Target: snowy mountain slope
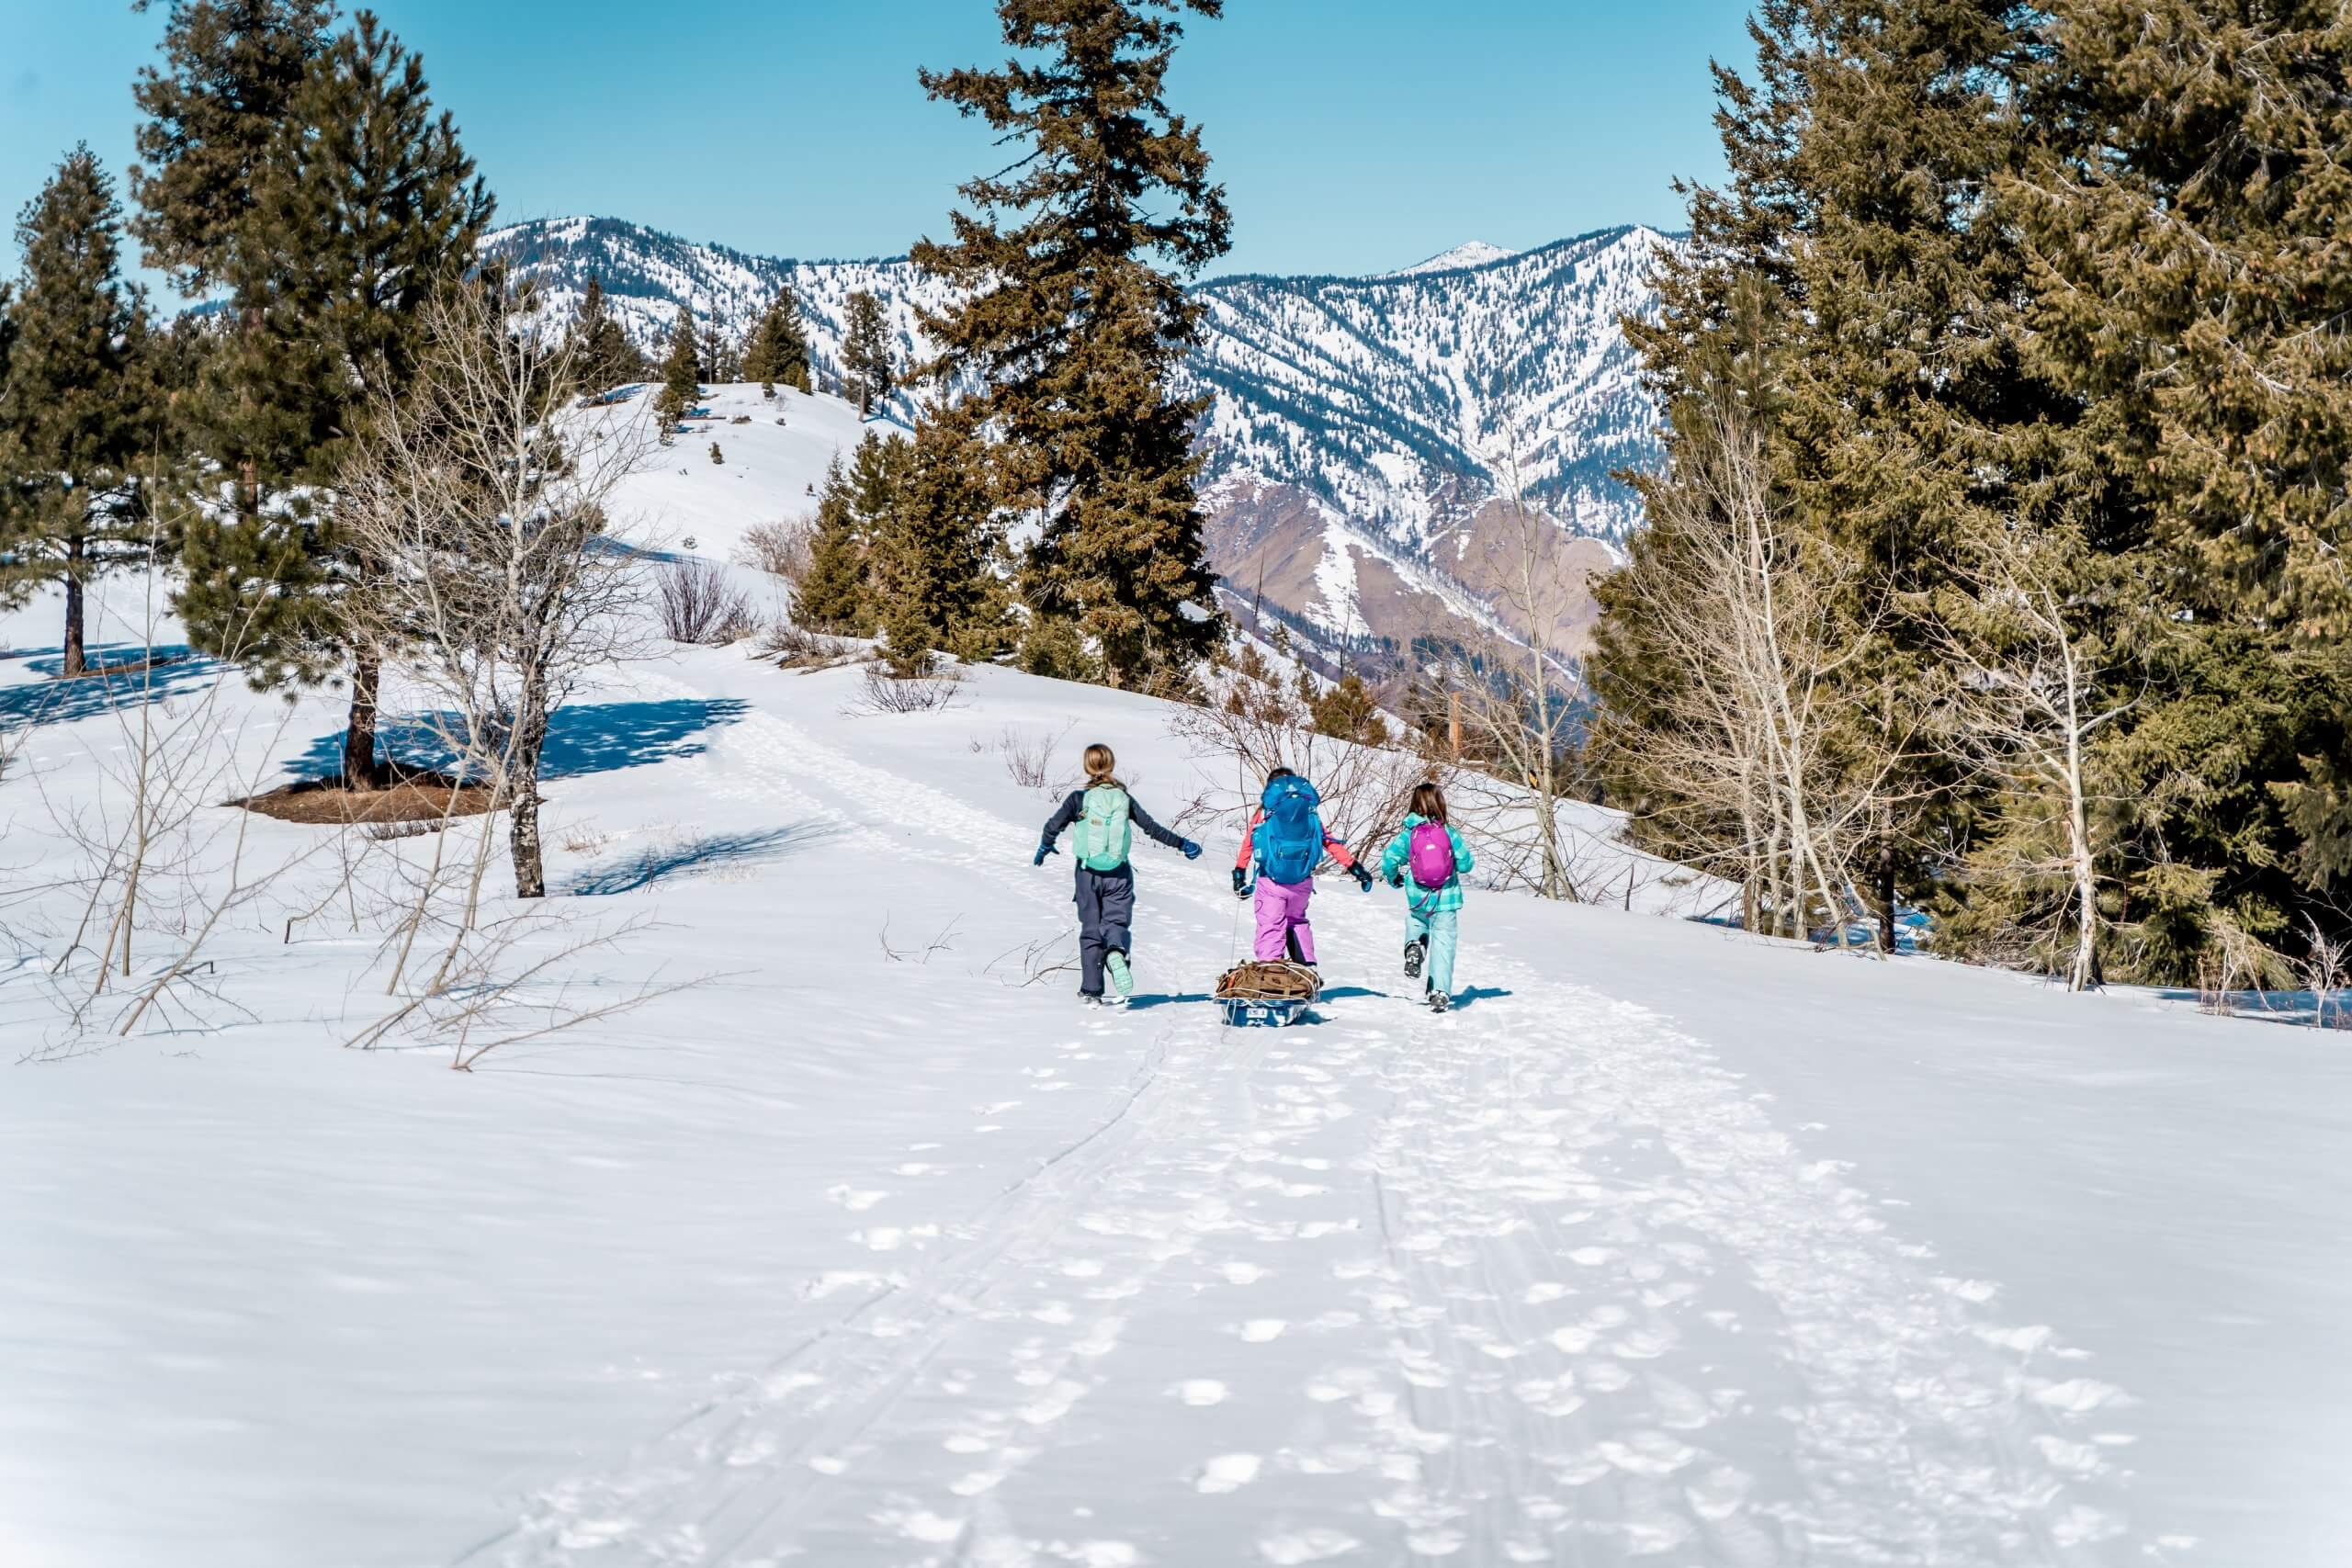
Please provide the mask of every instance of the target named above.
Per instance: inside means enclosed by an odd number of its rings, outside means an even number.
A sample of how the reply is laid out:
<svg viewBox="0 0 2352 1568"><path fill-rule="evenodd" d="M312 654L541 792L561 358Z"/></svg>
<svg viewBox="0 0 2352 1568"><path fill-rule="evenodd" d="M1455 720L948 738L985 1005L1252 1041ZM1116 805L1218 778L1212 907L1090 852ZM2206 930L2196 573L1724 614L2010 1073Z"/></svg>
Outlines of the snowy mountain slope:
<svg viewBox="0 0 2352 1568"><path fill-rule="evenodd" d="M869 431L905 433L885 419L861 423L854 407L829 395L808 395L780 386L772 400L754 383L708 386L700 404L709 416L684 421L672 446L650 451L643 468L622 481L612 504L620 527L643 544L727 560L734 558L751 526L813 516L825 471L836 454L845 456ZM714 444L725 461L710 462Z"/></svg>
<svg viewBox="0 0 2352 1568"><path fill-rule="evenodd" d="M1455 246L1412 265L1381 276L1404 276L1430 272L1450 270L1478 265L1503 258L1512 254L1486 242L1474 240Z"/></svg>
<svg viewBox="0 0 2352 1568"><path fill-rule="evenodd" d="M1194 820L1203 861L1138 848L1137 1007L1121 1015L1071 1010L1068 857L1029 865L1053 793L1013 781L1003 739L1049 737L1057 784L1087 739L1111 740L1140 800L1170 818L1198 790L1232 804L1231 766L1174 741L1161 704L988 669L932 714L861 713L855 671L792 675L718 648L616 671L559 720L548 829L555 910L580 922L656 921L566 976L605 997L651 973L698 983L626 1017L493 1054L462 1076L437 1051L337 1048L383 1008L371 909L240 919L213 944L209 992L160 1025L71 1061L8 1065L59 1029L45 955L74 927L74 851L50 816L106 807L135 693L59 694L39 653L0 660L0 718L28 740L0 790L11 965L0 971L0 1326L11 1393L0 1427L0 1560L54 1568L408 1568L414 1564L1198 1564L1412 1562L2321 1567L2352 1532L2336 1472L2352 1438L2350 1062L2324 1037L1922 961L1868 964L1673 920L1472 890L1454 1015L1432 1020L1396 973L1399 897L1327 881L1314 908L1330 987L1316 1025L1281 1032L1225 1031L1202 997L1241 940L1223 820ZM340 724L331 697L284 706L229 679L218 740L267 770L313 768ZM0 618L0 643L45 648L55 602ZM321 830L253 822L256 863ZM119 584L98 604L99 636L121 634Z"/></svg>
<svg viewBox="0 0 2352 1568"><path fill-rule="evenodd" d="M1464 594L1491 603L1497 591L1461 547L1510 476L1551 510L1567 534L1604 543L1567 548L1577 574L1609 570L1607 548L1637 522L1634 500L1610 475L1653 457L1655 423L1617 322L1649 307L1646 276L1667 238L1631 227L1511 254L1474 242L1403 273L1371 278L1227 277L1204 284L1204 340L1191 363L1185 389L1213 400L1202 434L1212 563L1253 596L1271 575L1270 598L1340 647L1352 639L1462 635L1492 616L1451 610ZM662 344L682 299L740 335L787 280L803 300L821 379L837 367L847 295L862 288L885 300L902 364L927 354L916 312L944 306L945 292L902 260L803 262L752 256L605 219L564 219L516 225L491 235L484 247L540 281L552 312L570 313L592 276L601 278L616 318L649 350ZM1590 607L1581 603L1553 631L1578 648ZM912 419L912 395L903 390L892 400L897 418Z"/></svg>

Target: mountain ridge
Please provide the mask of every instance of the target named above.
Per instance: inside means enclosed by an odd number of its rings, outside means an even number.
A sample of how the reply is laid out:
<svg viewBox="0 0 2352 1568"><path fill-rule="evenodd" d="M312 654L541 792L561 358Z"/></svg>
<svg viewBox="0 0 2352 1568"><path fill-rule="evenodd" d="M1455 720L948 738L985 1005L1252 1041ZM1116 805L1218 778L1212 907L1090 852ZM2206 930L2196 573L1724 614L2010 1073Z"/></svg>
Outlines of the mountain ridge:
<svg viewBox="0 0 2352 1568"><path fill-rule="evenodd" d="M1649 273L1680 237L1626 223L1513 252L1471 241L1401 271L1361 276L1227 273L1191 286L1203 309L1201 341L1184 367L1177 390L1210 399L1198 435L1209 556L1222 574L1283 585L1265 596L1339 648L1486 632L1456 610L1462 592L1493 604L1497 502L1516 492L1550 513L1566 537L1562 559L1584 578L1610 569L1615 547L1639 524L1638 502L1613 476L1657 459L1657 421L1621 321L1656 308ZM576 216L509 224L484 238L483 252L538 282L548 315L569 315L594 275L616 320L642 348L659 351L682 300L739 339L787 282L798 297L820 385L838 381L848 295L861 289L881 299L894 355L902 366L930 355L920 318L952 305L953 292L902 256L807 260L691 242L623 219ZM1592 614L1589 596L1542 629L1577 649ZM891 411L911 420L915 399L901 388ZM1538 629L1528 615L1503 615L1516 636Z"/></svg>

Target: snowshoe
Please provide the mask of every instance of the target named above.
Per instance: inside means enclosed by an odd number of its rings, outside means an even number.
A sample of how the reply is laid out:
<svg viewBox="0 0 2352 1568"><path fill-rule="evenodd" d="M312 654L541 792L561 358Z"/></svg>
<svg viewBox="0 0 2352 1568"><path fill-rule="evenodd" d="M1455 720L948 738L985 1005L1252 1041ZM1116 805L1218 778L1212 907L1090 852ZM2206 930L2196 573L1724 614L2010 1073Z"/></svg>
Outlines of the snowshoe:
<svg viewBox="0 0 2352 1568"><path fill-rule="evenodd" d="M1446 1013L1450 1009L1451 1002L1449 994L1444 992L1431 991L1428 995L1428 1005L1431 1013L1442 1014Z"/></svg>
<svg viewBox="0 0 2352 1568"><path fill-rule="evenodd" d="M1115 998L1114 1005L1125 1002L1131 997L1133 989L1133 977L1125 954L1118 952L1111 952L1105 954L1104 966Z"/></svg>
<svg viewBox="0 0 2352 1568"><path fill-rule="evenodd" d="M1426 951L1426 941L1418 939L1405 944L1404 971L1407 979L1419 978L1422 973Z"/></svg>

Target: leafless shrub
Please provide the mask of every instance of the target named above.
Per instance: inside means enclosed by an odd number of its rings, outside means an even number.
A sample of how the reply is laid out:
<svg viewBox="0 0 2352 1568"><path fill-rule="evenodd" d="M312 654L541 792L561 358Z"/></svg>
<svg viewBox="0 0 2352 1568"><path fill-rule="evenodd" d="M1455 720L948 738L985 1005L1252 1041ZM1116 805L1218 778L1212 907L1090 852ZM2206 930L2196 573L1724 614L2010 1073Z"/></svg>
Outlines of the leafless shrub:
<svg viewBox="0 0 2352 1568"><path fill-rule="evenodd" d="M1077 932L1074 926L1053 937L1028 941L1004 952L981 968L980 974L996 978L1001 985L1024 988L1078 968L1077 961L1069 955Z"/></svg>
<svg viewBox="0 0 2352 1568"><path fill-rule="evenodd" d="M810 519L762 522L750 526L734 558L739 564L779 577L797 588L807 573L810 561L814 525Z"/></svg>
<svg viewBox="0 0 2352 1568"><path fill-rule="evenodd" d="M899 949L890 941L889 923L887 918L877 938L884 955L889 962L925 964L934 956L943 952L951 951L961 916L953 919L934 937L919 949Z"/></svg>
<svg viewBox="0 0 2352 1568"><path fill-rule="evenodd" d="M2199 960L2198 988L2201 1010L2219 1016L2232 1016L2239 995L2252 992L2258 1001L2270 987L2285 984L2293 977L2293 967L2277 952L2261 942L2226 914L2214 912L2209 940Z"/></svg>
<svg viewBox="0 0 2352 1568"><path fill-rule="evenodd" d="M602 831L593 821L571 825L566 829L560 846L569 853L582 855L597 853L613 842L616 835Z"/></svg>
<svg viewBox="0 0 2352 1568"><path fill-rule="evenodd" d="M662 634L672 641L697 645L724 645L754 633L760 621L748 595L737 588L723 567L696 558L685 557L666 561L656 575L656 604Z"/></svg>
<svg viewBox="0 0 2352 1568"><path fill-rule="evenodd" d="M153 1017L172 1030L201 1026L222 1011L251 1017L225 990L207 947L224 928L237 926L312 864L337 860L346 880L356 857L354 835L336 831L262 853L250 837L251 814L216 807L255 788L262 773L273 771L291 707L262 718L269 732L258 738L223 705L231 667L159 658L155 633L164 621L164 587L152 563L148 569L141 635L145 656L85 678L101 684L114 743L89 748L95 784L65 797L51 795L41 773L31 778L56 836L74 848L80 867L61 883L30 891L78 894L79 910L71 930L56 929L46 977L56 995L63 1032L33 1050L33 1058L78 1054L102 1034L127 1038ZM101 1016L111 998L120 1006Z"/></svg>
<svg viewBox="0 0 2352 1568"><path fill-rule="evenodd" d="M533 906L460 931L432 977L391 1012L345 1042L351 1048L368 1049L400 1037L448 1050L452 1069L469 1072L493 1050L581 1029L627 1013L696 982L662 983L656 978L617 985L577 975L585 956L613 950L650 928L650 922L638 918L610 928L582 931L571 922L551 916L544 906Z"/></svg>
<svg viewBox="0 0 2352 1568"><path fill-rule="evenodd" d="M1052 760L1058 745L1075 725L1075 721L1057 732L1041 730L1024 733L1012 725L1003 728L996 746L1012 781L1023 788L1044 790L1053 783Z"/></svg>
<svg viewBox="0 0 2352 1568"><path fill-rule="evenodd" d="M1445 772L1411 751L1363 745L1321 734L1311 728L1312 716L1294 680L1250 646L1237 660L1213 674L1209 702L1175 710L1170 730L1199 757L1215 760L1233 769L1234 784L1229 795L1221 786L1193 801L1178 815L1177 825L1211 827L1239 836L1272 768L1287 767L1313 781L1322 802L1320 813L1327 829L1354 849L1374 846L1400 823L1412 785Z"/></svg>
<svg viewBox="0 0 2352 1568"><path fill-rule="evenodd" d="M2352 939L2330 936L2314 916L2306 914L2307 946L2299 968L2302 987L2312 996L2314 1027L2324 1029L2341 1027L2345 1021L2342 994L2352 976Z"/></svg>
<svg viewBox="0 0 2352 1568"><path fill-rule="evenodd" d="M865 647L855 640L811 631L782 618L772 620L760 633L754 648L754 657L776 662L781 668L811 671L827 669L864 657Z"/></svg>
<svg viewBox="0 0 2352 1568"><path fill-rule="evenodd" d="M890 674L884 665L871 662L865 667L862 694L850 706L853 713L901 715L939 710L951 705L960 693L961 676L952 667L935 668L931 673L902 677Z"/></svg>

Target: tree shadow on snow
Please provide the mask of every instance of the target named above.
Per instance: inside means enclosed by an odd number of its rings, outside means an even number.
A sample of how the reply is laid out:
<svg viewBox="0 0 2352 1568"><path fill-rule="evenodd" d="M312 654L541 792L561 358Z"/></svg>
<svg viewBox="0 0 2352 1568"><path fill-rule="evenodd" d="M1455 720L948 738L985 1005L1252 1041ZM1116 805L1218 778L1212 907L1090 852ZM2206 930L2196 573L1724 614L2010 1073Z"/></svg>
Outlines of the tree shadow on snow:
<svg viewBox="0 0 2352 1568"><path fill-rule="evenodd" d="M738 699L673 699L665 701L575 705L560 709L553 717L542 754L541 775L547 782L585 776L698 755L708 750L704 733L741 721L749 705ZM462 728L459 715L447 713L381 720L377 739L380 754L409 768L435 773L455 773L459 759L446 739ZM318 738L287 767L300 778L325 777L340 773L345 732L338 731Z"/></svg>
<svg viewBox="0 0 2352 1568"><path fill-rule="evenodd" d="M204 687L222 674L223 665L195 655L184 644L155 648L150 664L148 649L143 646L110 645L89 650L89 672L69 680L57 677L62 667L62 649L46 649L11 656L23 659L26 667L44 679L0 687L0 728L66 723L162 701Z"/></svg>
<svg viewBox="0 0 2352 1568"><path fill-rule="evenodd" d="M722 869L766 863L840 837L845 829L837 822L820 820L794 824L764 831L710 835L650 847L610 863L581 872L560 887L559 892L574 897L613 896L636 891L677 875L707 874Z"/></svg>

